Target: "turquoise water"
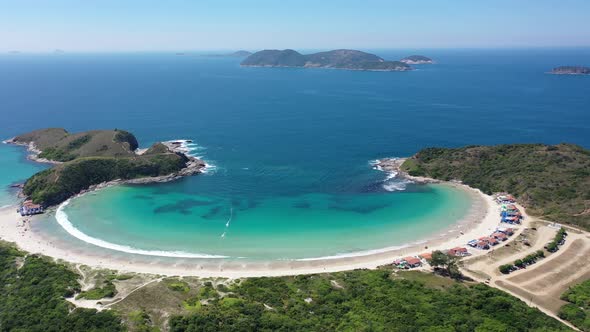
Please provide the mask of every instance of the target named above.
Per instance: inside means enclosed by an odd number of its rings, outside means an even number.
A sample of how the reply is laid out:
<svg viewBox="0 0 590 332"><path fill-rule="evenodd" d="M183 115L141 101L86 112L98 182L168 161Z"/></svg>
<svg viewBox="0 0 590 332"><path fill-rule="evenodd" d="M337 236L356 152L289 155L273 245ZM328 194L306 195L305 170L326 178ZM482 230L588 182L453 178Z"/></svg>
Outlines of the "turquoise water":
<svg viewBox="0 0 590 332"><path fill-rule="evenodd" d="M286 197L271 197L261 200L254 207L245 202L241 204L206 195L191 195L161 192L156 186L142 187L118 186L73 200L64 211L77 229L94 238L107 239L111 244L125 245L152 251L181 251L185 253L264 259L304 258L332 256L402 245L439 232L464 216L471 203L467 193L447 186L422 186L396 194L368 193L363 195L343 194L336 195L315 193Z"/></svg>
<svg viewBox="0 0 590 332"><path fill-rule="evenodd" d="M17 192L17 189L9 187L13 184L22 183L29 177L39 171L43 170L47 166L42 164L31 162L25 159L24 148L2 144L0 146L0 207L14 204L19 201L16 196Z"/></svg>
<svg viewBox="0 0 590 332"><path fill-rule="evenodd" d="M414 72L393 73L303 69L240 68L238 59L179 56L168 54L124 54L0 55L0 94L3 116L0 128L4 139L40 127L65 127L72 132L100 128L124 128L136 134L143 148L159 140L193 139L192 152L215 166L206 174L156 186L113 188L75 200L63 210L73 226L87 236L141 250L161 250L236 257L265 258L296 258L325 256L397 246L440 232L461 217L470 200L449 188L407 184L372 169L368 162L381 157L409 156L424 147L533 142L553 143L570 142L590 148L590 77L549 75L544 73L557 65L589 65L590 49L525 49L511 50L376 50L377 54L388 59L398 59L409 54L422 53L437 60L437 65L421 66ZM12 147L1 146L2 169L0 198L12 202L6 186L38 170ZM53 216L46 223L60 227Z"/></svg>

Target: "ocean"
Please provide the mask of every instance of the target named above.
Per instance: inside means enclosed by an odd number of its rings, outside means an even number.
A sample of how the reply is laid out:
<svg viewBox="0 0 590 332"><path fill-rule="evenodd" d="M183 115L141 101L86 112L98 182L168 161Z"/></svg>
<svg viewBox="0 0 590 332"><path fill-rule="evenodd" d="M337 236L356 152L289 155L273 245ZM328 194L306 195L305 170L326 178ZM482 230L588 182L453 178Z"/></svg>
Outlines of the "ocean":
<svg viewBox="0 0 590 332"><path fill-rule="evenodd" d="M190 139L191 152L211 165L206 174L158 185L114 187L76 199L55 214L46 217L44 227L62 233L64 224L85 240L117 250L196 257L217 256L258 259L300 259L339 255L403 245L443 231L463 217L470 204L469 196L459 190L442 186L408 184L372 168L371 161L379 158L409 156L422 148L432 146L452 147L475 144L572 142L590 148L590 77L549 75L545 72L558 65L590 65L590 49L506 49L496 50L376 50L370 51L392 61L417 52L432 57L437 64L416 66L413 72L365 72L338 70L278 68L240 68L240 59L167 54L20 54L0 55L0 94L2 118L2 139L42 127L63 127L72 132L93 129L121 128L134 132L143 148L161 140ZM25 160L22 148L1 145L0 150L0 206L14 204L14 191L6 188L45 167Z"/></svg>

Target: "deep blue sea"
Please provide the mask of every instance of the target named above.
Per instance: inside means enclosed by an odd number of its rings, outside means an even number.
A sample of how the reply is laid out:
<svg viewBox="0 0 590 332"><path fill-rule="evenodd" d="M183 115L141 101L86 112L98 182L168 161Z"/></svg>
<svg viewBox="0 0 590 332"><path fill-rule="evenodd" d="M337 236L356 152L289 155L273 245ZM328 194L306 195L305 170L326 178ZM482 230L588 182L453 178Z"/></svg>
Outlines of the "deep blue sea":
<svg viewBox="0 0 590 332"><path fill-rule="evenodd" d="M287 249L277 257L294 257L337 254L342 251L375 249L389 242L387 238L370 238L384 229L367 227L378 216L377 224L415 225L417 219L399 211L411 201L425 203L422 219L429 219L435 212L447 216L440 228L448 225L463 206L437 188L414 186L392 192L384 184L385 174L372 170L369 161L384 157L410 156L423 147L535 142L549 143L570 142L590 147L590 76L554 76L545 73L558 65L590 65L590 49L507 49L495 50L372 50L383 58L394 60L417 52L433 58L437 64L417 66L412 72L366 72L322 69L240 68L240 59L167 54L96 54L0 55L0 132L3 139L41 127L63 127L72 132L93 129L121 128L134 132L143 148L158 140L194 139L194 152L215 167L208 174L162 185L112 189L96 195L84 206L72 203L69 213L72 224L93 236L102 237L119 222L116 216L125 215L131 236L150 212L155 232L177 228L180 221L192 223L195 231L211 232L216 240L230 217L237 225L240 219L259 222L270 215L269 224L304 224L306 220L326 220L330 224L311 223L310 233L318 231L313 253ZM222 242L207 247L194 243L176 248L147 236L127 245L145 248L190 251L237 256L262 240L253 233L250 242L243 239L255 228L244 228L241 233L227 232L224 242L242 236L243 246L224 251ZM41 169L3 145L0 181L4 187ZM355 227L339 230L348 237L332 248L320 251L322 240L340 219ZM290 226L273 227L263 223L255 227L266 230L263 237L270 238L272 232L291 232L301 238L305 232ZM276 234L272 246L288 240ZM368 238L364 243L349 243L351 238ZM168 199L147 202L165 193ZM409 218L399 221L394 210ZM179 236L171 231L168 241ZM390 245L401 245L398 237ZM354 233L365 226L366 233ZM441 210L444 202L451 210ZM122 197L138 201L131 204Z"/></svg>

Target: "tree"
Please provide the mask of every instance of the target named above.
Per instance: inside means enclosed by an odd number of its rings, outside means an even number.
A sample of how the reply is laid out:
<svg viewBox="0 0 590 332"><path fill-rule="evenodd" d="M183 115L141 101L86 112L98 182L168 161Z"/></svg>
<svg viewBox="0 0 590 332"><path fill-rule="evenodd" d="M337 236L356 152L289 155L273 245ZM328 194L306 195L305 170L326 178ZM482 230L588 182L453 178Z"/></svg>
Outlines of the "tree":
<svg viewBox="0 0 590 332"><path fill-rule="evenodd" d="M457 262L458 258L454 256L449 255L437 250L432 253L432 258L429 264L434 267L436 272L437 269L442 270L443 274L447 275L455 279L461 279L462 275L459 270Z"/></svg>

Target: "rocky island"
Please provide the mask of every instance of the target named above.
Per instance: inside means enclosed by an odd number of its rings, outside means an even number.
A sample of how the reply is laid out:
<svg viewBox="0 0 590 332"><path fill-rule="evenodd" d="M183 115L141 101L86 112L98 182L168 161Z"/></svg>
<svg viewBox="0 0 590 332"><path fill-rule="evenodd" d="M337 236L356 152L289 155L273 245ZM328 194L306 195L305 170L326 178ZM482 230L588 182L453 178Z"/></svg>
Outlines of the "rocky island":
<svg viewBox="0 0 590 332"><path fill-rule="evenodd" d="M432 59L422 55L411 55L400 60L400 61L409 65L426 64L430 64L434 63Z"/></svg>
<svg viewBox="0 0 590 332"><path fill-rule="evenodd" d="M590 67L576 66L561 66L553 69L552 68L551 74L570 75L590 75Z"/></svg>
<svg viewBox="0 0 590 332"><path fill-rule="evenodd" d="M412 69L409 65L400 61L388 61L376 55L356 50L351 50L343 49L304 55L294 50L288 49L284 50L265 50L254 53L245 59L240 65L250 67L290 67L313 68L325 68L355 70L376 71L407 71Z"/></svg>
<svg viewBox="0 0 590 332"><path fill-rule="evenodd" d="M55 164L52 168L39 172L28 179L22 188L23 194L35 203L46 207L58 204L81 192L109 182L124 183L142 183L170 181L180 177L200 173L206 166L204 162L182 152L181 142L159 142L142 151L138 150L138 142L134 135L124 130L96 130L78 133L69 133L63 128L47 128L17 136L4 143L26 146L31 153L30 159Z"/></svg>

